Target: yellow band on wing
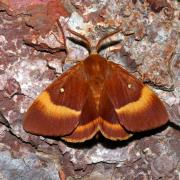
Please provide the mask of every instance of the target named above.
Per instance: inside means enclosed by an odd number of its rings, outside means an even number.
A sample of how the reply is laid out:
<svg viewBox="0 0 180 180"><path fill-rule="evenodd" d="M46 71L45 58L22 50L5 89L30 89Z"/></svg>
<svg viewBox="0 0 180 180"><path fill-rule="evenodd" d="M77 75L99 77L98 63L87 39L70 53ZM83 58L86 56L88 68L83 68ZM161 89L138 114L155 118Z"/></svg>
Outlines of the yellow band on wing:
<svg viewBox="0 0 180 180"><path fill-rule="evenodd" d="M42 92L35 102L37 105L39 109L40 110L45 114L52 117L57 118L67 118L73 116L79 116L81 112L82 111L77 111L67 107L59 105L54 104L51 100L50 96L48 92L44 91L45 92Z"/></svg>
<svg viewBox="0 0 180 180"><path fill-rule="evenodd" d="M138 112L142 112L148 108L148 107L152 105L152 101L154 96L154 94L151 89L146 86L144 86L142 90L140 98L138 100L134 102L129 103L126 105L120 108L116 108L115 111L119 114L124 113L129 114L133 114Z"/></svg>
<svg viewBox="0 0 180 180"><path fill-rule="evenodd" d="M107 127L115 130L120 130L124 128L118 123L114 124L110 123L109 122L102 119L101 122L103 125Z"/></svg>
<svg viewBox="0 0 180 180"><path fill-rule="evenodd" d="M98 130L99 118L98 118L94 120L93 120L87 124L84 125L80 125L76 128L75 132L79 133L90 128L91 127L97 127Z"/></svg>
<svg viewBox="0 0 180 180"><path fill-rule="evenodd" d="M101 123L100 130L104 137L105 137L114 141L119 140L126 140L132 136L132 134L128 134L124 129L119 123L113 124L106 121L102 119L101 118ZM105 126L105 127L110 129L115 132L119 132L119 134L122 133L122 136L116 136L116 135L114 136L110 135L104 131L102 125Z"/></svg>
<svg viewBox="0 0 180 180"><path fill-rule="evenodd" d="M84 125L79 125L71 135L63 137L62 139L63 139L68 142L72 142L74 143L79 142L83 142L87 140L92 139L99 130L99 124L98 126L100 118L96 118L98 119L93 120L90 122ZM91 130L90 131L90 132L87 131Z"/></svg>

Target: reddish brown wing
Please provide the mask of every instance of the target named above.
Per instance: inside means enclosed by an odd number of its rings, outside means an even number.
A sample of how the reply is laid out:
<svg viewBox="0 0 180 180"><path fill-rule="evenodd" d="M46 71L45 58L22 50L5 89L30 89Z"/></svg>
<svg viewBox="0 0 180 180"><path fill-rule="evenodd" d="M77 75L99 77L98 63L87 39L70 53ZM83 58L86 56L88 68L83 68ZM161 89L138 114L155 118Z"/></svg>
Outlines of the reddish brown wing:
<svg viewBox="0 0 180 180"><path fill-rule="evenodd" d="M50 85L46 90L42 92L39 96L33 103L26 114L23 126L26 131L35 134L47 136L61 136L66 135L72 132L77 126L79 122L81 111L86 100L87 85L83 71L82 63L80 63L73 67L61 76Z"/></svg>
<svg viewBox="0 0 180 180"><path fill-rule="evenodd" d="M113 114L118 116L118 120L120 124L128 130L132 132L136 132L148 130L158 127L164 124L168 121L168 115L166 110L163 104L160 100L151 89L147 86L143 84L133 76L116 64L108 61L109 65L109 72L110 72L106 78L104 88L111 104L111 109L115 108Z"/></svg>

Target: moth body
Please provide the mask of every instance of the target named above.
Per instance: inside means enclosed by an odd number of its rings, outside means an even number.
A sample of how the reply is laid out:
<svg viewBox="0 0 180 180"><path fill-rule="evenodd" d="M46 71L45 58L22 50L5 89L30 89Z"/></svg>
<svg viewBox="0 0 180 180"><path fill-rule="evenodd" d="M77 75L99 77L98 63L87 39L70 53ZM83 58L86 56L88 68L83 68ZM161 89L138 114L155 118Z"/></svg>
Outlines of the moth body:
<svg viewBox="0 0 180 180"><path fill-rule="evenodd" d="M91 54L83 61L74 66L60 76L41 93L29 108L26 114L23 126L26 131L37 135L50 136L61 136L65 141L72 142L82 142L92 138L99 132L105 137L112 140L123 140L127 139L135 133L152 129L162 126L168 121L168 114L162 102L152 90L137 79L119 65L107 60L98 54Z"/></svg>

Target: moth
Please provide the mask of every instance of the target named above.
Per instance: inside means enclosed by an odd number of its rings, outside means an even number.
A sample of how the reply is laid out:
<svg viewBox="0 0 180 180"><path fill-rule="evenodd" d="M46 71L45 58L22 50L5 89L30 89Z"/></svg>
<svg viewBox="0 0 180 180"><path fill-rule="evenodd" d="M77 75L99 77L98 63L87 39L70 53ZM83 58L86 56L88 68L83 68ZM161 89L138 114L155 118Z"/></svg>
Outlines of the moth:
<svg viewBox="0 0 180 180"><path fill-rule="evenodd" d="M89 56L84 60L78 63L60 76L42 92L32 104L25 115L23 126L26 131L36 135L56 137L60 137L66 141L74 143L79 142L83 142L92 138L99 132L106 138L113 140L125 140L132 136L135 133L150 130L161 126L167 123L168 119L168 115L164 105L154 92L146 85L144 84L119 65L102 57L99 53L105 46L103 43L106 38L116 33L112 33L100 39L96 46L97 47L92 46L88 39L74 31L70 30L70 32L81 39L81 43L86 47L89 52Z"/></svg>

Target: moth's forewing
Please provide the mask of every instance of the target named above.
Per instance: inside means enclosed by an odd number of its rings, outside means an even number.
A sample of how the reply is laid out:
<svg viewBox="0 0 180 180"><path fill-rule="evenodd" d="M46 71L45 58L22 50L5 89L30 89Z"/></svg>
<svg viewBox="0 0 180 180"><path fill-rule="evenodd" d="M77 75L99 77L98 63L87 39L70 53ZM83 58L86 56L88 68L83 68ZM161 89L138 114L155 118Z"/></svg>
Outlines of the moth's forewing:
<svg viewBox="0 0 180 180"><path fill-rule="evenodd" d="M78 126L82 108L83 108L86 97L87 87L87 83L82 74L81 67L80 63L69 70L57 79L49 86L48 86L46 90L42 92L29 108L25 116L25 119L23 125L24 129L28 132L39 135L48 136L63 136L69 134Z"/></svg>
<svg viewBox="0 0 180 180"><path fill-rule="evenodd" d="M114 107L114 109L119 119L119 123L125 127L128 131L135 132L145 131L159 127L167 123L168 119L168 115L165 107L161 101L153 91L146 85L142 83L133 76L129 74L126 70L122 69L119 65L109 62L111 67L111 72L109 77L105 83L106 92Z"/></svg>

